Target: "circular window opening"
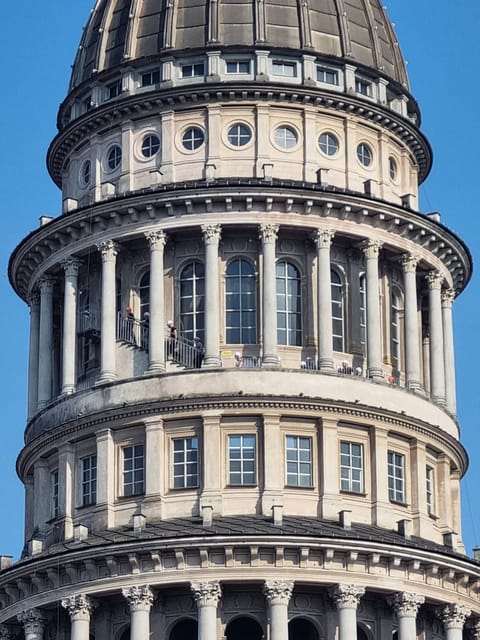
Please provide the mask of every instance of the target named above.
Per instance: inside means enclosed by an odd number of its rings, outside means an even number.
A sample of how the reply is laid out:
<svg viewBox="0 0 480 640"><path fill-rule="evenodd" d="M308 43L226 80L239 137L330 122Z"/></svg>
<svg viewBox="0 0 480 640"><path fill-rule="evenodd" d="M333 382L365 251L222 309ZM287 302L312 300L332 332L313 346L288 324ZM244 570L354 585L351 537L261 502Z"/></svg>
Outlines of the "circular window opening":
<svg viewBox="0 0 480 640"><path fill-rule="evenodd" d="M107 157L107 164L109 169L113 171L120 165L122 157L122 150L118 145L114 145L109 151Z"/></svg>
<svg viewBox="0 0 480 640"><path fill-rule="evenodd" d="M250 129L246 125L240 124L234 124L228 131L228 140L231 145L238 147L244 146L250 142L252 135Z"/></svg>
<svg viewBox="0 0 480 640"><path fill-rule="evenodd" d="M398 171L397 164L394 158L390 156L389 161L389 175L392 181L396 179Z"/></svg>
<svg viewBox="0 0 480 640"><path fill-rule="evenodd" d="M160 148L160 142L159 138L155 135L147 135L143 140L141 149L142 153L145 158L150 158L154 156L158 152Z"/></svg>
<svg viewBox="0 0 480 640"><path fill-rule="evenodd" d="M204 133L200 128L196 127L189 127L184 133L182 139L183 146L188 150L195 150L199 148L203 143L205 138Z"/></svg>
<svg viewBox="0 0 480 640"><path fill-rule="evenodd" d="M91 164L90 160L85 160L83 164L82 165L80 174L82 185L86 187L90 184L91 178Z"/></svg>
<svg viewBox="0 0 480 640"><path fill-rule="evenodd" d="M359 161L363 166L367 167L371 165L373 158L373 154L369 146L364 143L360 143L357 148L357 157Z"/></svg>
<svg viewBox="0 0 480 640"><path fill-rule="evenodd" d="M335 155L338 151L339 147L339 143L337 137L330 133L322 133L319 137L319 147L322 152L327 156L331 156Z"/></svg>
<svg viewBox="0 0 480 640"><path fill-rule="evenodd" d="M276 128L274 136L275 142L280 148L285 149L290 149L296 146L298 138L297 139L297 134L293 128L286 126Z"/></svg>

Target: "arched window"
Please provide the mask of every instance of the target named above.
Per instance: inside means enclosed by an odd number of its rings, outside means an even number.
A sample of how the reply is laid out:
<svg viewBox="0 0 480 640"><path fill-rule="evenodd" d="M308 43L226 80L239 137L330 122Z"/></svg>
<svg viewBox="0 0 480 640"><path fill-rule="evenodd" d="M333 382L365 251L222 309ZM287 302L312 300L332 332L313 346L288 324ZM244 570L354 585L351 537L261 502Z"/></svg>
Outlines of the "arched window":
<svg viewBox="0 0 480 640"><path fill-rule="evenodd" d="M204 343L204 287L205 283L204 270L204 265L197 260L186 265L182 270L180 276L180 334L192 341L195 336L199 337L201 342Z"/></svg>
<svg viewBox="0 0 480 640"><path fill-rule="evenodd" d="M251 618L247 617L239 617L229 623L226 629L226 640L244 640L247 638L250 640L263 640L264 636L262 628L258 622Z"/></svg>
<svg viewBox="0 0 480 640"><path fill-rule="evenodd" d="M360 305L359 314L360 336L360 342L362 349L363 355L366 355L366 343L367 339L366 320L366 278L365 274L361 274L359 278Z"/></svg>
<svg viewBox="0 0 480 640"><path fill-rule="evenodd" d="M331 286L332 308L332 323L333 351L345 351L344 323L344 289L342 281L339 274L335 270L331 269Z"/></svg>
<svg viewBox="0 0 480 640"><path fill-rule="evenodd" d="M395 370L399 371L401 367L401 317L403 310L403 305L401 296L398 290L394 288L391 293L391 329L390 333L391 343L391 349L392 365Z"/></svg>
<svg viewBox="0 0 480 640"><path fill-rule="evenodd" d="M140 305L140 318L143 318L145 312L149 312L150 308L150 273L148 270L140 279L139 287Z"/></svg>
<svg viewBox="0 0 480 640"><path fill-rule="evenodd" d="M257 343L256 279L253 266L247 261L242 259L230 261L226 271L226 342L234 344L253 344Z"/></svg>
<svg viewBox="0 0 480 640"><path fill-rule="evenodd" d="M290 621L288 625L288 640L318 640L318 633L313 623L306 619L302 618L297 618Z"/></svg>
<svg viewBox="0 0 480 640"><path fill-rule="evenodd" d="M283 260L276 263L276 289L277 311L277 340L279 345L290 345L301 346L302 342L302 319L301 280L299 270L290 262Z"/></svg>
<svg viewBox="0 0 480 640"><path fill-rule="evenodd" d="M198 632L198 624L196 620L188 619L184 619L175 624L171 631L169 635L169 640L191 640L197 638Z"/></svg>

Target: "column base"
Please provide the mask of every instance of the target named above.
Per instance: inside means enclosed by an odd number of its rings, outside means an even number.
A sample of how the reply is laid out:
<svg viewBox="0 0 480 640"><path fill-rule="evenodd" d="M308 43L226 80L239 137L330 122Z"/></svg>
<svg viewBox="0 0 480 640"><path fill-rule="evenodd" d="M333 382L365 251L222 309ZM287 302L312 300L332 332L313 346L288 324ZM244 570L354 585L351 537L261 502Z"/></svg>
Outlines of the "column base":
<svg viewBox="0 0 480 640"><path fill-rule="evenodd" d="M116 372L102 372L99 377L94 386L100 385L105 383L114 382L117 378Z"/></svg>
<svg viewBox="0 0 480 640"><path fill-rule="evenodd" d="M407 380L406 386L407 390L417 392L423 391L420 382L417 380Z"/></svg>
<svg viewBox="0 0 480 640"><path fill-rule="evenodd" d="M332 359L328 358L319 358L318 361L318 368L320 371L329 372L333 372L334 370L334 364Z"/></svg>
<svg viewBox="0 0 480 640"><path fill-rule="evenodd" d="M61 393L62 396L65 396L73 394L75 391L75 386L73 385L67 385L62 388Z"/></svg>
<svg viewBox="0 0 480 640"><path fill-rule="evenodd" d="M153 373L157 373L161 374L166 372L166 366L164 362L151 362L148 368L145 373L149 374Z"/></svg>
<svg viewBox="0 0 480 640"><path fill-rule="evenodd" d="M368 370L367 377L375 381L383 381L385 376L383 370L379 368L369 368Z"/></svg>
<svg viewBox="0 0 480 640"><path fill-rule="evenodd" d="M279 367L281 366L281 363L279 357L275 355L264 355L262 358L262 366Z"/></svg>
<svg viewBox="0 0 480 640"><path fill-rule="evenodd" d="M217 356L211 356L206 355L201 368L219 368L223 366L223 364L221 358Z"/></svg>
<svg viewBox="0 0 480 640"><path fill-rule="evenodd" d="M443 406L446 406L446 398L443 396L437 396L432 394L431 398L433 402Z"/></svg>

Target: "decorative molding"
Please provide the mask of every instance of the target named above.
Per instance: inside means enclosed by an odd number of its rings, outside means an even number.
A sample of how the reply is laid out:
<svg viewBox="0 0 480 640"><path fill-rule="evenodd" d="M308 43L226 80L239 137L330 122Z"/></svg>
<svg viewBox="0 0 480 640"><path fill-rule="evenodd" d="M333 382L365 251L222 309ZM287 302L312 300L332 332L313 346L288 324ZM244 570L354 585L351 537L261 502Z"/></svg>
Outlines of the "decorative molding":
<svg viewBox="0 0 480 640"><path fill-rule="evenodd" d="M432 270L425 276L429 289L432 290L441 289L444 278L438 271Z"/></svg>
<svg viewBox="0 0 480 640"><path fill-rule="evenodd" d="M325 230L318 229L314 235L315 242L318 249L326 249L331 247L332 241L335 235L335 231L329 229Z"/></svg>
<svg viewBox="0 0 480 640"><path fill-rule="evenodd" d="M452 603L447 605L438 611L437 615L442 621L446 630L453 629L463 629L466 619L471 615L471 609L461 604Z"/></svg>
<svg viewBox="0 0 480 640"><path fill-rule="evenodd" d="M267 223L269 224L261 224L259 227L259 236L263 244L271 243L275 243L278 237L279 225L277 224L273 224Z"/></svg>
<svg viewBox="0 0 480 640"><path fill-rule="evenodd" d="M114 260L118 254L119 248L118 244L111 240L101 242L96 245L98 250L101 254L103 262Z"/></svg>
<svg viewBox="0 0 480 640"><path fill-rule="evenodd" d="M192 582L190 586L195 601L198 607L209 606L217 606L222 594L220 583L219 581L203 581L199 582Z"/></svg>
<svg viewBox="0 0 480 640"><path fill-rule="evenodd" d="M361 248L363 252L366 259L378 259L380 251L383 245L380 241L372 240L367 240L361 243Z"/></svg>
<svg viewBox="0 0 480 640"><path fill-rule="evenodd" d="M61 262L61 265L65 272L65 276L68 277L73 276L77 276L80 268L82 264L81 260L74 257L69 257Z"/></svg>
<svg viewBox="0 0 480 640"><path fill-rule="evenodd" d="M331 592L333 598L338 609L357 609L361 598L365 593L365 589L364 587L351 584L337 584Z"/></svg>
<svg viewBox="0 0 480 640"><path fill-rule="evenodd" d="M416 618L420 606L425 602L425 598L423 596L413 593L401 592L395 594L389 601L397 616L397 618L410 617Z"/></svg>
<svg viewBox="0 0 480 640"><path fill-rule="evenodd" d="M97 605L97 603L85 594L77 594L61 600L61 604L68 612L72 621L75 620L84 620L89 621L92 614Z"/></svg>
<svg viewBox="0 0 480 640"><path fill-rule="evenodd" d="M270 581L266 581L263 588L264 594L270 605L274 605L281 604L287 606L293 593L294 585L294 581L287 581L274 580Z"/></svg>
<svg viewBox="0 0 480 640"><path fill-rule="evenodd" d="M149 586L150 585L143 585L141 586L134 586L122 589L122 594L127 600L131 611L150 611L154 600L154 595Z"/></svg>
<svg viewBox="0 0 480 640"><path fill-rule="evenodd" d="M30 293L27 297L27 302L31 309L33 306L37 306L40 305L40 293L39 291L35 291Z"/></svg>
<svg viewBox="0 0 480 640"><path fill-rule="evenodd" d="M24 627L25 635L32 634L42 634L46 623L46 618L43 612L35 608L23 611L17 615L17 619Z"/></svg>
<svg viewBox="0 0 480 640"><path fill-rule="evenodd" d="M38 284L40 292L40 298L44 295L53 293L54 286L57 281L56 277L50 276L44 276L39 280Z"/></svg>
<svg viewBox="0 0 480 640"><path fill-rule="evenodd" d="M221 236L222 225L218 224L212 224L210 225L201 225L201 230L203 235L204 241L206 245L213 244L218 244Z"/></svg>
<svg viewBox="0 0 480 640"><path fill-rule="evenodd" d="M402 263L403 271L406 273L411 272L415 273L418 264L420 260L419 256L408 253L402 254Z"/></svg>
<svg viewBox="0 0 480 640"><path fill-rule="evenodd" d="M442 290L441 297L442 307L447 309L451 309L455 298L455 292L453 289L449 288L447 289Z"/></svg>
<svg viewBox="0 0 480 640"><path fill-rule="evenodd" d="M145 236L149 244L150 250L152 251L156 250L160 250L164 248L167 242L168 238L167 234L162 230L157 231L153 231L147 232L146 231Z"/></svg>

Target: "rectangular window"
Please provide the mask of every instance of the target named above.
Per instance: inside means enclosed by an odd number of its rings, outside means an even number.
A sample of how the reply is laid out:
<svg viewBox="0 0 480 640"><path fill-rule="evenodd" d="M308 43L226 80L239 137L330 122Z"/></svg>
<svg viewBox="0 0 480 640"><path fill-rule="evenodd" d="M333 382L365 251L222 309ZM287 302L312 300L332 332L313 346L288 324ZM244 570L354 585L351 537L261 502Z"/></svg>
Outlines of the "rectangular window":
<svg viewBox="0 0 480 640"><path fill-rule="evenodd" d="M229 470L229 485L256 485L256 439L254 435L229 435L228 440Z"/></svg>
<svg viewBox="0 0 480 640"><path fill-rule="evenodd" d="M273 75L283 76L288 77L297 77L297 68L296 63L292 62L281 61L277 60L272 62L272 71Z"/></svg>
<svg viewBox="0 0 480 640"><path fill-rule="evenodd" d="M356 92L362 95L367 96L372 96L372 83L367 80L360 78L356 78L355 83L355 88Z"/></svg>
<svg viewBox="0 0 480 640"><path fill-rule="evenodd" d="M346 442L341 441L340 464L341 490L356 493L364 493L364 462L363 445L358 443Z"/></svg>
<svg viewBox="0 0 480 640"><path fill-rule="evenodd" d="M226 74L250 74L250 61L247 60L243 61L226 61Z"/></svg>
<svg viewBox="0 0 480 640"><path fill-rule="evenodd" d="M59 474L58 470L53 470L50 475L50 484L51 506L51 515L52 519L58 517L59 513Z"/></svg>
<svg viewBox="0 0 480 640"><path fill-rule="evenodd" d="M286 436L286 484L291 486L312 487L312 441L310 437Z"/></svg>
<svg viewBox="0 0 480 640"><path fill-rule="evenodd" d="M81 460L82 486L81 484L82 496L82 506L92 505L96 504L97 478L97 457L95 454L86 457Z"/></svg>
<svg viewBox="0 0 480 640"><path fill-rule="evenodd" d="M122 84L121 80L119 80L114 83L107 85L107 99L110 100L120 95L122 90Z"/></svg>
<svg viewBox="0 0 480 640"><path fill-rule="evenodd" d="M338 71L325 67L317 66L317 81L322 83L334 85L339 85L339 76Z"/></svg>
<svg viewBox="0 0 480 640"><path fill-rule="evenodd" d="M191 438L173 439L173 485L175 489L181 489L194 487L198 487L198 438L195 437Z"/></svg>
<svg viewBox="0 0 480 640"><path fill-rule="evenodd" d="M204 62L186 65L182 65L181 69L183 78L204 76L205 71L204 68Z"/></svg>
<svg viewBox="0 0 480 640"><path fill-rule="evenodd" d="M144 444L138 444L123 448L123 495L126 496L138 495L144 492Z"/></svg>
<svg viewBox="0 0 480 640"><path fill-rule="evenodd" d="M406 499L405 488L405 455L393 452L388 452L388 481L389 499L394 502L405 503Z"/></svg>
<svg viewBox="0 0 480 640"><path fill-rule="evenodd" d="M160 70L152 70L142 74L141 81L141 86L143 87L156 85L160 83Z"/></svg>
<svg viewBox="0 0 480 640"><path fill-rule="evenodd" d="M426 493L427 513L430 515L434 514L435 501L434 482L434 469L430 466L426 466Z"/></svg>

